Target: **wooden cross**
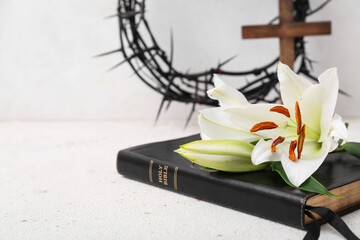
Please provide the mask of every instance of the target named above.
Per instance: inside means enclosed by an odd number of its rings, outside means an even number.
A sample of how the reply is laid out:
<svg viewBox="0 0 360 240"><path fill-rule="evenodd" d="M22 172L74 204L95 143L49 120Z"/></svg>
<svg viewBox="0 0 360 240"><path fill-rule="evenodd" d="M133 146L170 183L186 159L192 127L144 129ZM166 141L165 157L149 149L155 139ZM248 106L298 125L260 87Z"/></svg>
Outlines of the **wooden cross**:
<svg viewBox="0 0 360 240"><path fill-rule="evenodd" d="M242 29L242 39L263 38L267 38L280 37L280 61L286 64L293 69L293 65L295 60L295 54L294 37L302 37L308 35L324 35L331 34L331 22L328 21L324 22L313 22L309 23L301 22L293 22L293 0L279 0L279 25L265 25L243 26Z"/></svg>

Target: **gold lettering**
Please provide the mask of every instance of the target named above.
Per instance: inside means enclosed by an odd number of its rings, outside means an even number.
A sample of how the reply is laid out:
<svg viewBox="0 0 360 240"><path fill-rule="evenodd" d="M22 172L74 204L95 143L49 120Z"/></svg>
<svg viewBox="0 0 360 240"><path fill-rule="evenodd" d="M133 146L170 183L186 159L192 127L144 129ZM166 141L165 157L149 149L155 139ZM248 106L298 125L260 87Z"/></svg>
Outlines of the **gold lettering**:
<svg viewBox="0 0 360 240"><path fill-rule="evenodd" d="M168 185L167 177L168 169L168 165L167 167L165 164L164 169L163 175L164 185Z"/></svg>
<svg viewBox="0 0 360 240"><path fill-rule="evenodd" d="M158 179L159 183L163 183L163 168L160 164L159 166L158 173Z"/></svg>

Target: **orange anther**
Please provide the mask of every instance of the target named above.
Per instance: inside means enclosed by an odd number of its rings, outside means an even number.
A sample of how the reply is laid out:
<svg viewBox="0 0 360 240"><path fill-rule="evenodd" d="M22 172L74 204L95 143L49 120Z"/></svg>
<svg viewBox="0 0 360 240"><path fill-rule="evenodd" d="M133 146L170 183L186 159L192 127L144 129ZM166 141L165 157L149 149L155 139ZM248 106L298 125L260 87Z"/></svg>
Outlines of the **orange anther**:
<svg viewBox="0 0 360 240"><path fill-rule="evenodd" d="M276 148L275 148L278 144L282 143L285 139L284 137L280 136L272 142L271 149L272 152L276 152Z"/></svg>
<svg viewBox="0 0 360 240"><path fill-rule="evenodd" d="M297 149L298 155L298 159L300 159L303 148L305 137L305 124L304 124L301 129L300 134L298 136L298 144Z"/></svg>
<svg viewBox="0 0 360 240"><path fill-rule="evenodd" d="M253 126L250 130L250 132L256 132L262 130L273 129L278 127L278 125L273 122L261 122Z"/></svg>
<svg viewBox="0 0 360 240"><path fill-rule="evenodd" d="M270 111L279 113L284 115L289 118L290 118L290 114L288 109L282 106L276 106L272 108L271 107Z"/></svg>
<svg viewBox="0 0 360 240"><path fill-rule="evenodd" d="M291 142L289 150L289 158L291 161L295 161L296 159L295 153L294 151L296 147L297 143L297 142L298 141L295 140L291 141Z"/></svg>
<svg viewBox="0 0 360 240"><path fill-rule="evenodd" d="M296 100L295 109L295 115L297 126L297 134L299 135L301 130L302 122L301 118L301 114L299 104Z"/></svg>

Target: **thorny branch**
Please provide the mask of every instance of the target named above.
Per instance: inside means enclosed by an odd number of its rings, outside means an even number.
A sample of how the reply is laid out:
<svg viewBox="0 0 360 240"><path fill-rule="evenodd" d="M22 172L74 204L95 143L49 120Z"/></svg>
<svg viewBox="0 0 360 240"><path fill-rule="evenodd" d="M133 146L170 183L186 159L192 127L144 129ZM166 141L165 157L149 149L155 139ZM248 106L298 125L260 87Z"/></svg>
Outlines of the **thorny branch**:
<svg viewBox="0 0 360 240"><path fill-rule="evenodd" d="M170 55L167 54L158 44L145 17L145 0L118 0L118 5L117 14L110 17L118 17L121 48L101 55L106 55L118 52L122 52L124 60L112 68L117 67L126 62L129 64L135 73L144 83L163 96L157 115L158 119L166 102L168 107L172 101L176 101L192 104L191 110L186 122L186 126L195 110L196 104L203 104L216 106L217 102L207 97L206 92L209 88L213 87L213 74L219 74L237 77L242 76L249 76L254 78L250 81L243 78L245 85L237 90L242 92L251 103L264 102L278 102L280 98L277 84L278 82L276 73L274 67L278 61L279 57L264 66L259 67L248 71L228 71L223 67L235 57L235 56L224 61L216 66L204 71L195 73L183 72L177 70L173 65L174 43L172 30L170 36ZM295 58L301 62L296 72L301 73L313 79L317 79L309 73L312 68L312 61L307 57L305 49L305 42L303 37L295 38ZM311 15L318 11L328 4L331 0L327 0L312 11L309 4L309 0L294 0L294 21L305 21L307 16ZM146 30L140 34L138 30L140 25ZM269 24L273 24L279 17L274 17ZM272 98L269 96L271 92L275 93ZM149 38L151 41L144 41Z"/></svg>

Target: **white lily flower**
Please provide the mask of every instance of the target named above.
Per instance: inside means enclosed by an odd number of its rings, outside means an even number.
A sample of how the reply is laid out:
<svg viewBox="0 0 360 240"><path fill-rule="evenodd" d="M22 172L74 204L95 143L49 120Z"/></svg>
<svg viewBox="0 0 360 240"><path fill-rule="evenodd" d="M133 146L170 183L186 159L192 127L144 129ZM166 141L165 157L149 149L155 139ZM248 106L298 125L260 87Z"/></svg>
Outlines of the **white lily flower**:
<svg viewBox="0 0 360 240"><path fill-rule="evenodd" d="M222 107L207 109L200 114L199 121L203 136L207 138L226 138L250 141L261 139L256 145L252 153L252 163L256 165L272 161L280 161L288 178L292 184L298 187L320 167L328 153L337 148L339 139L343 139L344 144L347 140L347 130L339 115L334 115L339 87L337 72L336 68L329 69L319 76L319 84L314 84L296 74L286 65L279 63L278 68L278 76L280 84L280 89L283 105L277 104L253 104L243 101L244 96L239 92L235 92L228 86L218 80L215 83L215 89L208 92L211 97L219 100ZM227 101L226 95L232 101Z"/></svg>

